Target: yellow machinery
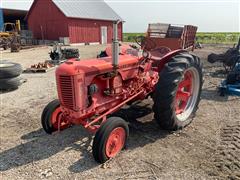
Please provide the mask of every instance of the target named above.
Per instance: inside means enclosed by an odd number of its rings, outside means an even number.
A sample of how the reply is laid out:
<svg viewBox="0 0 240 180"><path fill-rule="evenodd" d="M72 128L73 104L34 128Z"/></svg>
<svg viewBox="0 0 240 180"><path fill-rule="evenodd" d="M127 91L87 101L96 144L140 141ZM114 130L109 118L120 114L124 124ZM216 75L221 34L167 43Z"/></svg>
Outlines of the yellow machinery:
<svg viewBox="0 0 240 180"><path fill-rule="evenodd" d="M16 20L16 23L4 23L4 25L3 29L0 33L0 49L1 47L5 50L12 46L13 43L15 48L16 44L20 47L20 35L21 27L20 20ZM12 50L15 51L19 51L17 50Z"/></svg>

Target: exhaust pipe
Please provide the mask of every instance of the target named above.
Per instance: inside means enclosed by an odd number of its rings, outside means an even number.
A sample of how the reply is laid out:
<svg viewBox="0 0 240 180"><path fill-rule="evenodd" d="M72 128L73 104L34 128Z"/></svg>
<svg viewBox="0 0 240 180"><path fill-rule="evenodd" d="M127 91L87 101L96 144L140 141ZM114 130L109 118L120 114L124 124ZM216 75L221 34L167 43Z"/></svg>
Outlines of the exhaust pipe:
<svg viewBox="0 0 240 180"><path fill-rule="evenodd" d="M114 69L117 69L119 64L119 48L118 33L118 25L120 21L121 20L116 20L118 21L114 21L113 24L113 33L112 48L112 57L113 61L112 64Z"/></svg>

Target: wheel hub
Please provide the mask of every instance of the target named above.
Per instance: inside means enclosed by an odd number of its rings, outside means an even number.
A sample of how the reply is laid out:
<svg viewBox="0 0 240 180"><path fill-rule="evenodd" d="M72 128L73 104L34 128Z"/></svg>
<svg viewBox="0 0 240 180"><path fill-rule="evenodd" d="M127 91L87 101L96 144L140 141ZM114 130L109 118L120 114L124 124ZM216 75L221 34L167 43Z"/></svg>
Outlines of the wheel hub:
<svg viewBox="0 0 240 180"><path fill-rule="evenodd" d="M106 146L106 155L110 158L114 157L115 156L120 152L123 147L123 146L125 143L126 132L125 132L124 128L120 127L116 128L110 133L110 134L107 141Z"/></svg>
<svg viewBox="0 0 240 180"><path fill-rule="evenodd" d="M175 111L176 115L179 120L183 121L187 120L192 113L195 107L199 93L200 83L199 79L199 75L196 69L195 68L191 68L186 71L185 71L183 80L179 83L175 99Z"/></svg>
<svg viewBox="0 0 240 180"><path fill-rule="evenodd" d="M68 127L70 125L66 122L65 122L63 117L62 112L60 107L58 107L53 113L52 115L51 122L54 128L54 129L61 130L62 130Z"/></svg>

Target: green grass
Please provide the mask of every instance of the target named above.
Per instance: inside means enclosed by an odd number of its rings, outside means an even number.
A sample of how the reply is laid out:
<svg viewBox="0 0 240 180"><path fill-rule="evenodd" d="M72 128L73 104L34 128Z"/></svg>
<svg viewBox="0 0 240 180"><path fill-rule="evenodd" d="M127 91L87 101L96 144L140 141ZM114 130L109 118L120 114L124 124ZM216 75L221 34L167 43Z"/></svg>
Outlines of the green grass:
<svg viewBox="0 0 240 180"><path fill-rule="evenodd" d="M208 44L208 43L213 44L211 43L216 44L233 44L238 42L238 39L240 35L240 33L234 33L236 32L230 33L203 33L199 32L201 33L197 33L197 40L198 42Z"/></svg>
<svg viewBox="0 0 240 180"><path fill-rule="evenodd" d="M238 42L238 38L240 37L240 33L238 32L218 33L204 32L198 32L196 38L199 43L208 44L233 44ZM124 42L134 42L134 38L137 36L146 35L143 33L124 33L123 36Z"/></svg>
<svg viewBox="0 0 240 180"><path fill-rule="evenodd" d="M146 34L142 33L123 33L123 41L126 42L135 42L134 38L135 40L135 37L139 36L143 36Z"/></svg>

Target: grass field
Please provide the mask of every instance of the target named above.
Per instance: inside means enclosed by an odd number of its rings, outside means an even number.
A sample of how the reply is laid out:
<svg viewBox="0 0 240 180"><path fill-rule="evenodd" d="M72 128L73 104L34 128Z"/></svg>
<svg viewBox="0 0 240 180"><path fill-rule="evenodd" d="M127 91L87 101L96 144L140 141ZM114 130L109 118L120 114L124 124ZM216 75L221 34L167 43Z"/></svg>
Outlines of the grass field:
<svg viewBox="0 0 240 180"><path fill-rule="evenodd" d="M220 33L200 32L198 33L197 34L197 42L205 44L233 44L238 42L238 38L240 37L240 33L238 32ZM134 38L137 36L144 35L144 33L124 33L124 37L123 38L125 42L134 42Z"/></svg>

